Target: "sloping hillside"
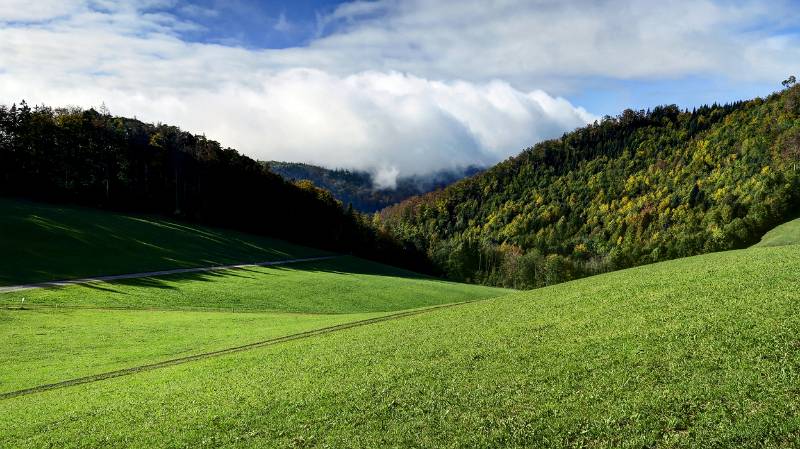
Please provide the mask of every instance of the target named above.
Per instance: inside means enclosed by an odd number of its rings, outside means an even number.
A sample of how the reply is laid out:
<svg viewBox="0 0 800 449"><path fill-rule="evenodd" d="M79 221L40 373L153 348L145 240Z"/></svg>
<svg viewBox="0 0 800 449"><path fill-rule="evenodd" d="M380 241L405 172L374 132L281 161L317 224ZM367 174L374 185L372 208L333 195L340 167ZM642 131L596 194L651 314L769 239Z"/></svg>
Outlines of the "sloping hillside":
<svg viewBox="0 0 800 449"><path fill-rule="evenodd" d="M261 341L382 316L400 311L505 295L511 291L496 288L442 281L352 257L277 266L140 278L113 282L98 282L55 289L38 289L0 294L0 394L25 388L157 362L250 344Z"/></svg>
<svg viewBox="0 0 800 449"><path fill-rule="evenodd" d="M800 244L800 219L796 219L777 226L766 233L754 247L764 247Z"/></svg>
<svg viewBox="0 0 800 449"><path fill-rule="evenodd" d="M264 267L247 266L236 269L144 275L107 282L95 281L55 288L3 289L2 285L15 285L35 281L233 263L294 259L328 254L276 240L231 231L197 226L149 216L137 216L27 202L0 200L0 330L0 401L8 392L122 370L249 345L419 308L435 307L507 294L509 290L449 282L350 256L337 255L323 259Z"/></svg>
<svg viewBox="0 0 800 449"><path fill-rule="evenodd" d="M155 440L164 446L287 447L796 447L800 442L800 317L798 307L800 245L716 253L641 267L508 296L214 358L103 381L0 400L0 445L7 447L150 447Z"/></svg>
<svg viewBox="0 0 800 449"><path fill-rule="evenodd" d="M0 259L0 286L103 275L112 275L191 267L200 267L241 263L250 263L330 255L324 251L290 244L284 241L222 229L194 225L152 216L111 213L90 209L4 199L0 198L0 245L3 249L3 255Z"/></svg>
<svg viewBox="0 0 800 449"><path fill-rule="evenodd" d="M595 273L696 254L742 247L756 242L765 231L793 216L798 204L800 161L800 85L769 97L724 106L714 105L687 112L670 105L649 111L628 111L529 149L483 173L437 192L413 198L381 212L381 226L393 236L427 253L451 278L500 285L533 288Z"/></svg>

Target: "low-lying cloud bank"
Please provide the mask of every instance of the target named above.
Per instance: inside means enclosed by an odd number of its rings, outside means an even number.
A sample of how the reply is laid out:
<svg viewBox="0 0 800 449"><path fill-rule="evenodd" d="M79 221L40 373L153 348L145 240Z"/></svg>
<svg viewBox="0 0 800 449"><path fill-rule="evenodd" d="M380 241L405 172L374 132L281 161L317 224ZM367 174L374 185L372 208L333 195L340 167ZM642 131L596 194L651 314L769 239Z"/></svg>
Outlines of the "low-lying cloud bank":
<svg viewBox="0 0 800 449"><path fill-rule="evenodd" d="M464 82L443 83L398 73L367 72L341 77L310 69L294 69L265 77L256 89L229 88L219 94L185 98L184 102L212 105L226 120L220 122L215 114L182 114L177 108L170 113L182 123L225 137L225 141L258 158L298 161L371 171L380 187L393 186L398 175L422 174L444 169L474 165L483 166L497 162L542 139L560 135L564 130L580 126L595 119L590 114L562 99L554 98L541 91L521 92L500 81L480 85Z"/></svg>

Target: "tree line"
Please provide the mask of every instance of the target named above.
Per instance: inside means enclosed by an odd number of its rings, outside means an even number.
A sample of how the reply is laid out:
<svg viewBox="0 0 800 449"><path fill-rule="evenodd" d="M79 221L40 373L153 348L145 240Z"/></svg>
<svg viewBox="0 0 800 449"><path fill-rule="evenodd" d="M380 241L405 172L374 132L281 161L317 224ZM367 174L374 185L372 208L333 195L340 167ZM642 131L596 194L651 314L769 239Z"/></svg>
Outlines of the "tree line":
<svg viewBox="0 0 800 449"><path fill-rule="evenodd" d="M0 195L54 202L65 202L120 211L161 214L201 223L266 235L320 248L358 255L426 271L430 269L423 254L410 247L404 247L386 233L372 227L369 217L347 209L328 192L307 182L292 183L271 172L262 164L201 135L195 135L170 125L145 123L135 119L114 116L95 109L32 107L23 102L18 105L0 106Z"/></svg>

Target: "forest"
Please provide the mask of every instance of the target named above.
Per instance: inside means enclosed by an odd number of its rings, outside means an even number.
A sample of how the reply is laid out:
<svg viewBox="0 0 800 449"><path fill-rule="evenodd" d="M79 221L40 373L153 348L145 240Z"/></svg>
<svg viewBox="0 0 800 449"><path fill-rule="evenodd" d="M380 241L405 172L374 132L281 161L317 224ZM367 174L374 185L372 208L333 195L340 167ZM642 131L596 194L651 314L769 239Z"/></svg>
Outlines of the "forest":
<svg viewBox="0 0 800 449"><path fill-rule="evenodd" d="M785 81L786 89L770 96L732 104L704 106L690 111L667 105L646 111L628 110L552 140L542 142L474 177L465 179L439 191L415 197L380 212L373 219L374 225L428 255L437 268L455 280L519 288L534 288L599 273L675 258L742 247L753 243L769 228L797 215L800 159L800 86Z"/></svg>
<svg viewBox="0 0 800 449"><path fill-rule="evenodd" d="M428 267L424 254L399 246L395 240L373 227L368 217L345 207L326 190L316 187L308 181L290 182L271 172L262 164L201 135L193 135L174 126L147 124L135 119L113 116L104 110L69 108L31 107L23 101L20 105L0 106L0 195L58 203L68 203L119 211L164 215L190 221L265 235L324 249L355 254L427 271Z"/></svg>

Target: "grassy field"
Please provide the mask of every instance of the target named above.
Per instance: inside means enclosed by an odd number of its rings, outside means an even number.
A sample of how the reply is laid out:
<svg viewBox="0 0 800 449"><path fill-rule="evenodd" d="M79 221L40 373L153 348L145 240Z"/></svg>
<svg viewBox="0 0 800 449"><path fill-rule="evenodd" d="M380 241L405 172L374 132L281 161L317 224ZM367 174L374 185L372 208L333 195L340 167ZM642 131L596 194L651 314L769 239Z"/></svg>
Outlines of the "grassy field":
<svg viewBox="0 0 800 449"><path fill-rule="evenodd" d="M322 251L289 244L282 241L224 230L189 225L153 217L118 214L82 208L59 206L0 198L0 247L4 251L0 261L0 286L101 275L122 274L166 269L276 260L317 256L327 254Z"/></svg>
<svg viewBox="0 0 800 449"><path fill-rule="evenodd" d="M171 311L66 310L34 309L30 310L0 310L0 393L4 393L70 379L222 349L253 342L382 315L382 313L333 315L286 314L276 313L230 313Z"/></svg>
<svg viewBox="0 0 800 449"><path fill-rule="evenodd" d="M243 311L269 311L319 313L352 313L393 311L482 298L504 294L510 290L436 280L403 270L351 257L343 257L329 260L270 267L261 267L124 280L111 283L95 283L56 289L42 289L0 294L0 306L13 306L22 304L22 297L29 308L40 305L70 307L205 309Z"/></svg>
<svg viewBox="0 0 800 449"><path fill-rule="evenodd" d="M90 283L63 287L0 293L0 394L42 385L260 342L269 339L381 316L394 312L508 294L508 290L441 281L396 268L345 256L327 260L270 267L257 267ZM145 271L174 267L321 255L317 252L268 239L150 219L0 199L0 238L9 251L1 261L2 282L8 285L51 278L83 276L97 273Z"/></svg>
<svg viewBox="0 0 800 449"><path fill-rule="evenodd" d="M795 219L774 228L765 234L759 243L753 246L755 247L767 247L800 244L800 219Z"/></svg>
<svg viewBox="0 0 800 449"><path fill-rule="evenodd" d="M52 289L40 289L0 294L0 393L225 348L304 331L383 315L390 312L485 298L507 294L509 290L439 281L387 266L349 257L275 267L263 267L126 280L112 283L96 283Z"/></svg>
<svg viewBox="0 0 800 449"><path fill-rule="evenodd" d="M273 346L118 378L0 401L0 447L434 447L797 447L800 443L800 283L800 245L719 253L642 267Z"/></svg>

